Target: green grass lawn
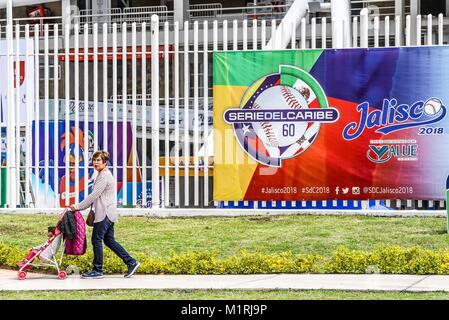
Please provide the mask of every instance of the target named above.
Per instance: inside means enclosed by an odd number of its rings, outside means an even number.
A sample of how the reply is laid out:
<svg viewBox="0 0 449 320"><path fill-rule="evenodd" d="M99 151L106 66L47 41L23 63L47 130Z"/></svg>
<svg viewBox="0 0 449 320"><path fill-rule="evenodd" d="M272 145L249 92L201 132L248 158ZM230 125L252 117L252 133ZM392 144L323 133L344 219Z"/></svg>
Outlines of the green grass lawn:
<svg viewBox="0 0 449 320"><path fill-rule="evenodd" d="M428 249L449 248L449 236L446 232L446 218L388 218L357 216L297 216L245 217L169 218L121 217L116 225L116 238L131 254L140 252L153 257L168 258L173 252L180 253L191 251L213 250L219 252L221 257L231 256L242 250L275 253L290 251L295 254L312 253L328 257L338 246L343 245L350 249L371 250L381 245L398 245L404 247L418 245ZM57 215L21 215L1 214L0 219L0 243L9 244L25 249L39 244L46 240L46 229L57 222ZM88 227L88 240L92 229Z"/></svg>
<svg viewBox="0 0 449 320"><path fill-rule="evenodd" d="M24 300L28 299L35 300L131 300L216 300L224 299L235 300L333 300L449 300L449 292L426 292L422 293L402 292L356 291L316 290L203 290L81 290L79 291L0 291L0 300Z"/></svg>

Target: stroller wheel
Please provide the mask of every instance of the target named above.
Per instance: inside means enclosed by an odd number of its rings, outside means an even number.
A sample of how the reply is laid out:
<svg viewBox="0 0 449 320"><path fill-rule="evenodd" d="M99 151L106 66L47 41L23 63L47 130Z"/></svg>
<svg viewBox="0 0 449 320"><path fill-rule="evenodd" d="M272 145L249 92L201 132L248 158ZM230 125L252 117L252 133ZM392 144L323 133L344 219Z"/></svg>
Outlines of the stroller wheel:
<svg viewBox="0 0 449 320"><path fill-rule="evenodd" d="M66 271L59 271L58 276L59 279L62 280L66 279L67 278L67 274Z"/></svg>
<svg viewBox="0 0 449 320"><path fill-rule="evenodd" d="M26 279L26 273L25 271L22 271L18 272L18 278L19 280L23 280Z"/></svg>

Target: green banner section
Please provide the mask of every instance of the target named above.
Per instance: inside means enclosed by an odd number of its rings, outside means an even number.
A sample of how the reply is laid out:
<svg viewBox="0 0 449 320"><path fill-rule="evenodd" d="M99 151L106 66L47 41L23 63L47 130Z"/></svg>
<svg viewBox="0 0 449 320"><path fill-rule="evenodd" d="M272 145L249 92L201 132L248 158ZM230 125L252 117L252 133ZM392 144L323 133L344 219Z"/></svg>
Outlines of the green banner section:
<svg viewBox="0 0 449 320"><path fill-rule="evenodd" d="M279 60L283 64L296 66L308 72L309 72L324 50L316 50L307 50L265 51L261 52L243 51L215 52L213 55L214 70L213 79L213 85L250 86L254 80L271 73L279 72Z"/></svg>

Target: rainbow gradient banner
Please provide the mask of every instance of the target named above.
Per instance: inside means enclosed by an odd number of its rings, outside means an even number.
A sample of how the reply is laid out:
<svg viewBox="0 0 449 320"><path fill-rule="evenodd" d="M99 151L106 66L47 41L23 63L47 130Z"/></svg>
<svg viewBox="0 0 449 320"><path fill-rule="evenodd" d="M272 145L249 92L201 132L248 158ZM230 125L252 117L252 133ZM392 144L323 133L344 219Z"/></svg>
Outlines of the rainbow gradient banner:
<svg viewBox="0 0 449 320"><path fill-rule="evenodd" d="M449 46L433 47L361 49L214 52L213 102L214 110L214 200L283 200L380 199L419 199L444 200L446 193L446 179L449 173L449 146L447 106L449 102Z"/></svg>

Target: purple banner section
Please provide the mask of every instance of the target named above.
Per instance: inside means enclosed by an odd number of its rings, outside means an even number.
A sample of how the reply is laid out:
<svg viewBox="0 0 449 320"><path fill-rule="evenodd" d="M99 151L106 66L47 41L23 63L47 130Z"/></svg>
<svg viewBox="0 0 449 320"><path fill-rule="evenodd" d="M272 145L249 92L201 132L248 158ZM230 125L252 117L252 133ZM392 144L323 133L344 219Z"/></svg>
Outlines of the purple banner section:
<svg viewBox="0 0 449 320"><path fill-rule="evenodd" d="M228 109L224 114L224 120L228 123L244 123L257 121L259 122L263 121L278 122L308 122L312 121L329 122L335 122L338 117L338 110L331 108L325 109L303 109L281 110L277 109L263 110L231 109Z"/></svg>
<svg viewBox="0 0 449 320"><path fill-rule="evenodd" d="M104 122L98 122L98 147L94 146L94 123L89 121L86 133L83 122L79 122L77 128L74 121L70 121L70 129L66 131L65 121L58 121L58 132L55 134L55 125L54 121L48 121L48 129L49 135L45 137L45 121L39 121L39 140L38 161L36 161L36 145L35 141L36 133L36 122L33 122L32 127L33 144L32 149L32 164L33 168L32 172L39 181L39 189L35 193L37 198L43 201L43 196L47 187L48 198L54 197L58 197L61 207L65 207L65 202L66 180L69 179L69 190L70 204L75 202L75 194L76 174L75 165L78 164L78 174L79 180L78 185L80 202L84 197L84 182L87 178L89 193L93 184L93 177L94 171L91 161L94 152L103 148L105 140L103 133ZM112 163L114 158L113 123L108 121L108 152L110 153L109 166L115 165L119 168L116 179L118 184L118 190L120 190L123 178L123 170L121 170L123 164L124 156L127 163L131 161L132 137L132 130L129 122L127 126L127 154L123 155L123 123L117 123L117 139L116 143L117 155L117 164ZM57 175L58 191L58 195L55 194L54 176ZM67 177L65 168L68 164L69 170L69 174ZM88 166L88 175L86 178L84 168ZM45 171L48 170L48 182L45 178ZM88 145L85 145L85 135L87 135ZM68 141L68 153L66 157L66 144ZM78 146L76 143L76 134L78 137ZM85 151L87 148L87 158L85 158ZM56 142L57 150L55 150L55 143ZM58 155L56 164L56 154Z"/></svg>

